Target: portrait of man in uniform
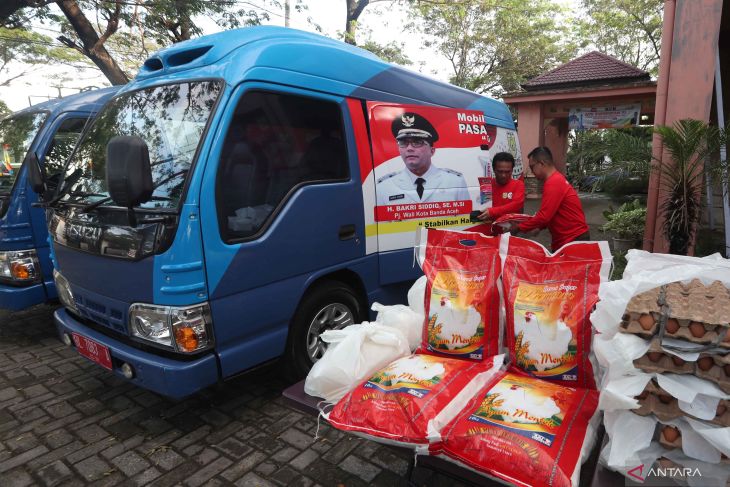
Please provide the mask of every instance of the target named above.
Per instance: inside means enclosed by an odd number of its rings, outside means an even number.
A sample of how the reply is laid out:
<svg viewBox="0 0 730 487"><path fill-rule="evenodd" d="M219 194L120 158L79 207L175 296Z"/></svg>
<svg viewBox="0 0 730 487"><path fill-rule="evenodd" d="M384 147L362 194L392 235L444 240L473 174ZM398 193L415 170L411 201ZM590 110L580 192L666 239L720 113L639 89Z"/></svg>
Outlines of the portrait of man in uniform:
<svg viewBox="0 0 730 487"><path fill-rule="evenodd" d="M432 158L436 151L434 144L440 139L437 131L429 121L418 113L407 112L393 119L391 129L405 167L401 170L387 174L376 181L377 205L386 205L453 201L470 200L467 184L461 173L447 168L440 168L432 164Z"/></svg>

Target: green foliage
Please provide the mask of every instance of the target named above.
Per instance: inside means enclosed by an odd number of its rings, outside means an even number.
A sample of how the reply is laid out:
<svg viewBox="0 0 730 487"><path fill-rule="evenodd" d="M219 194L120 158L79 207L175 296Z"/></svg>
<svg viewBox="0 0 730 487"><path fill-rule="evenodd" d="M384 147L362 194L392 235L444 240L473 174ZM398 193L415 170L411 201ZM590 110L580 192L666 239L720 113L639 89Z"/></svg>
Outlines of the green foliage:
<svg viewBox="0 0 730 487"><path fill-rule="evenodd" d="M617 252L612 252L613 260L613 265L611 273L610 280L621 280L623 276L624 271L627 264L626 256L626 252Z"/></svg>
<svg viewBox="0 0 730 487"><path fill-rule="evenodd" d="M358 46L375 54L384 61L404 66L412 64L411 60L404 54L404 45L393 42L386 44L381 44L373 40L369 40Z"/></svg>
<svg viewBox="0 0 730 487"><path fill-rule="evenodd" d="M572 184L577 185L587 176L597 175L602 171L604 162L606 157L603 140L604 131L600 130L587 130L585 131L571 131L569 134L569 150L566 157L567 167L567 175Z"/></svg>
<svg viewBox="0 0 730 487"><path fill-rule="evenodd" d="M659 172L660 183L667 196L660 209L664 219L662 229L669 243L669 252L673 254L686 255L697 228L701 216L702 202L702 193L705 171L715 180L723 168L717 156L720 147L726 139L728 129L722 130L698 120L684 119L675 123L672 127L666 126L655 127L655 131L661 137L664 150L670 155L671 163L658 165L655 169Z"/></svg>
<svg viewBox="0 0 730 487"><path fill-rule="evenodd" d="M0 27L0 86L6 86L12 81L30 73L37 67L41 67L53 63L68 63L81 61L83 57L72 51L58 47L53 47L53 40L46 36L23 28L11 28ZM11 76L9 69L13 64L17 67L22 67L22 69L16 69Z"/></svg>
<svg viewBox="0 0 730 487"><path fill-rule="evenodd" d="M420 29L425 37L424 46L435 49L449 60L453 70L449 82L480 93L489 93L496 96L504 92L518 90L519 84L571 59L576 51L566 27L559 25L556 20L563 14L563 10L550 0L535 0L528 2L517 0L466 0L458 2L416 2L412 3L417 18L414 22Z"/></svg>
<svg viewBox="0 0 730 487"><path fill-rule="evenodd" d="M578 131L570 135L570 149L567 154L568 176L572 183L578 185L588 176L595 176L592 180L594 190L601 189L615 196L642 193L646 192L651 165L651 127L635 127L627 129L617 129Z"/></svg>
<svg viewBox="0 0 730 487"><path fill-rule="evenodd" d="M663 15L663 0L583 0L582 2L587 14L586 18L579 19L574 23L576 37L582 40L582 48L592 46L603 52L657 76L658 71Z"/></svg>
<svg viewBox="0 0 730 487"><path fill-rule="evenodd" d="M57 14L49 8L46 1L20 2L13 0L14 6L0 10L0 25L11 26L28 26L34 21L40 21L62 31L69 47L57 48L48 48L54 43L50 38L26 31L21 31L42 38L21 45L30 46L37 50L44 45L52 56L47 62L69 61L63 56L93 61L113 83L130 77L150 54L161 47L204 34L197 19L204 17L210 19L223 29L228 29L259 24L270 19L270 15L283 11L283 0L259 0L255 3L232 0L163 0L147 2L123 2L88 0L75 0L79 10L67 11L66 16ZM292 9L302 12L308 8L303 0L293 0Z"/></svg>
<svg viewBox="0 0 730 487"><path fill-rule="evenodd" d="M11 113L12 113L12 109L11 111L8 106L4 101L0 100L0 118L2 118Z"/></svg>
<svg viewBox="0 0 730 487"><path fill-rule="evenodd" d="M607 216L608 221L600 229L605 232L610 232L618 238L626 239L639 240L643 237L646 221L646 214L647 210L643 207L622 211L618 211Z"/></svg>
<svg viewBox="0 0 730 487"><path fill-rule="evenodd" d="M622 213L644 208L645 209L640 199L636 199L622 204L615 210L611 204L608 209L603 211L603 216L609 221L610 216L617 213Z"/></svg>

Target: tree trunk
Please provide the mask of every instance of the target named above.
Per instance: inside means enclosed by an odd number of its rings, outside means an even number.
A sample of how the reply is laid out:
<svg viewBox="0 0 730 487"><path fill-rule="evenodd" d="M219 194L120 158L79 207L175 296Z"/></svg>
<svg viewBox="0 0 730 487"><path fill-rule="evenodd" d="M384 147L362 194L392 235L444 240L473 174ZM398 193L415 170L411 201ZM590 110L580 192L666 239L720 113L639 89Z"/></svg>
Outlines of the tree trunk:
<svg viewBox="0 0 730 487"><path fill-rule="evenodd" d="M176 1L176 7L179 17L179 26L180 30L177 42L188 40L191 38L191 21L189 13L189 8L186 1Z"/></svg>
<svg viewBox="0 0 730 487"><path fill-rule="evenodd" d="M356 36L357 20L365 8L370 2L370 0L346 0L347 15L345 29L345 37L344 41L349 44L356 45L355 34Z"/></svg>
<svg viewBox="0 0 730 487"><path fill-rule="evenodd" d="M94 29L92 25L81 10L76 0L57 0L57 4L71 24L83 45L78 50L91 59L113 85L122 85L127 83L129 79L114 59L104 47L104 42L118 29L118 18L119 4L117 4L117 14L111 18L105 32L101 38Z"/></svg>

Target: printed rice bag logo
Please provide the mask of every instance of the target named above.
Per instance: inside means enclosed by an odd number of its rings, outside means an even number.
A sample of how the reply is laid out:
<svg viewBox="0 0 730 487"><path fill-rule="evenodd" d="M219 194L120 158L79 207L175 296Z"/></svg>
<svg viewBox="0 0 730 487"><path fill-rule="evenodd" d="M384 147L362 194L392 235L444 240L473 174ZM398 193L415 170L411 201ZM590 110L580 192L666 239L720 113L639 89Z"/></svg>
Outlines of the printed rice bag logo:
<svg viewBox="0 0 730 487"><path fill-rule="evenodd" d="M470 415L469 420L477 423L495 425L503 429L538 442L548 447L552 446L557 430L561 425L568 405L571 389L553 385L549 383L531 383L521 378L509 374L489 390L477 409ZM474 428L472 434L483 434L482 430Z"/></svg>
<svg viewBox="0 0 730 487"><path fill-rule="evenodd" d="M432 285L427 329L428 337L428 350L455 356L467 356L473 359L481 359L483 355L484 324L482 312L484 291L486 292L487 276L483 274L467 273L458 273L450 270L437 272Z"/></svg>
<svg viewBox="0 0 730 487"><path fill-rule="evenodd" d="M445 372L445 367L437 358L421 355L414 355L397 361L377 373L364 384L365 388L375 389L387 393L406 393L418 398L423 398L441 381Z"/></svg>
<svg viewBox="0 0 730 487"><path fill-rule="evenodd" d="M570 282L535 284L520 282L514 303L514 335L515 341L514 358L518 366L538 377L549 379L577 380L577 333L580 298L577 292L577 286Z"/></svg>

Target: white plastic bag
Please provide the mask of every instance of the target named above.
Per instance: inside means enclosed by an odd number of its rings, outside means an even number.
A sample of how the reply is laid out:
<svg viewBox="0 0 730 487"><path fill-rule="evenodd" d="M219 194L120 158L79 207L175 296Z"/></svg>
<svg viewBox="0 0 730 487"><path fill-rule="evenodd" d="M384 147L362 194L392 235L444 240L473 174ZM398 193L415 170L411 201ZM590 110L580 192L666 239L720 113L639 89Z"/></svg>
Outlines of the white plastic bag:
<svg viewBox="0 0 730 487"><path fill-rule="evenodd" d="M424 316L415 311L408 306L401 305L386 306L376 302L371 307L372 310L377 312L376 323L377 323L400 330L406 338L411 351L413 351L419 346L423 327Z"/></svg>
<svg viewBox="0 0 730 487"><path fill-rule="evenodd" d="M375 323L365 323L352 325L340 330L328 330L321 334L321 339L329 345L323 357L314 364L306 379L304 389L307 394L323 398L328 402L335 402L342 398L346 393L375 372L397 359L410 354L407 340L400 330Z"/></svg>
<svg viewBox="0 0 730 487"><path fill-rule="evenodd" d="M425 292L427 281L427 279L425 275L416 280L415 282L408 292L407 297L409 306L412 310L421 315L425 315L424 302Z"/></svg>

